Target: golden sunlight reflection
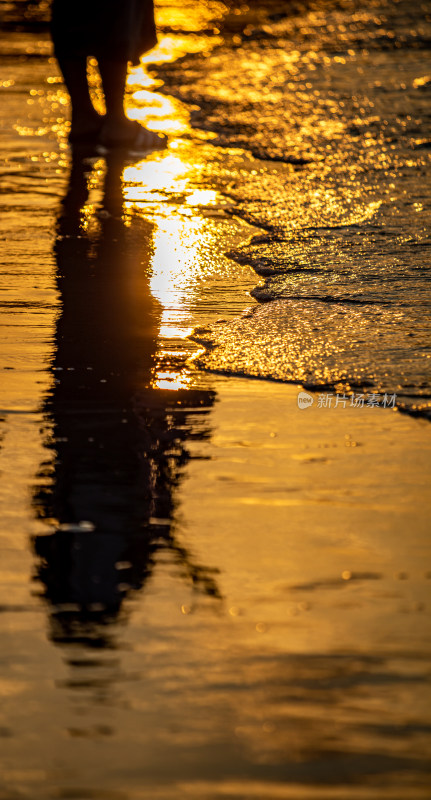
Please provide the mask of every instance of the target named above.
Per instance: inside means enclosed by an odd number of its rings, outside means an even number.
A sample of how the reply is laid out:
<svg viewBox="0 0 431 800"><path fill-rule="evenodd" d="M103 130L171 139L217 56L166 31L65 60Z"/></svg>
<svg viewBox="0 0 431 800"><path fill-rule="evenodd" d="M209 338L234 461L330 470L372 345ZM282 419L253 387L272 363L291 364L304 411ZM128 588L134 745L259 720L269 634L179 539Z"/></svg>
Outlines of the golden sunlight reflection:
<svg viewBox="0 0 431 800"><path fill-rule="evenodd" d="M180 7L175 0L163 0L163 3L158 3L156 11L156 18L159 26L164 26L169 25L170 28L181 31L198 32L214 26L216 20L225 14L228 9L225 3L215 0L208 0L204 3L197 3L192 0L183 0Z"/></svg>
<svg viewBox="0 0 431 800"><path fill-rule="evenodd" d="M224 3L212 0L200 5L186 1L180 8L167 0L156 8L156 20L159 30L159 40L155 48L142 56L140 64L130 69L127 80L128 95L126 101L128 117L138 120L148 128L166 133L179 134L189 130L189 113L177 99L165 96L154 91L162 82L148 73L147 66L173 62L187 55L210 51L222 42L216 22L225 15L227 8ZM96 76L92 75L92 82L96 103L100 104L100 85ZM168 24L171 31L168 35L160 35L160 31Z"/></svg>
<svg viewBox="0 0 431 800"><path fill-rule="evenodd" d="M152 384L153 388L165 389L173 391L187 388L190 384L190 379L181 372L161 372L160 370L157 374Z"/></svg>
<svg viewBox="0 0 431 800"><path fill-rule="evenodd" d="M159 347L165 366L155 371L153 385L158 388L173 389L184 388L187 378L179 371L166 371L166 359L179 354L166 351L166 344L174 345L175 340L183 340L191 334L193 327L190 323L190 306L193 301L195 284L204 269L202 255L212 250L215 231L210 232L208 221L197 209L220 203L220 193L210 188L200 188L202 164L194 162L193 149L181 147L181 140L172 141L167 150L153 154L139 163L127 166L123 173L123 187L125 222L134 214L151 216L153 226L153 254L150 266L150 292L162 305L159 333ZM128 116L151 128L175 135L190 131L189 112L180 101L148 90L152 86L143 64L130 72L128 83L131 92L128 99Z"/></svg>
<svg viewBox="0 0 431 800"><path fill-rule="evenodd" d="M127 166L123 173L124 210L127 218L134 214L151 216L153 226L149 287L153 296L162 306L159 328L159 354L162 364L159 371L155 371L153 385L159 388L171 389L184 388L186 377L179 371L166 371L166 363L180 356L184 345L176 352L166 348L175 348L175 342L186 339L193 331L190 310L196 300L196 286L205 273L217 269L217 259L214 239L217 233L214 221L206 218L200 209L213 207L221 202L220 193L213 189L199 186L202 167L193 160L193 148L187 147L156 153L137 164Z"/></svg>
<svg viewBox="0 0 431 800"><path fill-rule="evenodd" d="M205 247L205 240L212 237L205 230L206 220L202 217L187 217L174 215L169 217L158 217L153 237L154 254L152 260L152 273L150 279L150 290L154 297L161 303L162 307L159 335L161 342L168 340L173 343L178 339L183 340L193 332L190 323L190 306L193 299L195 285L202 272L201 252ZM159 388L181 388L181 374L160 372L156 371L154 382Z"/></svg>
<svg viewBox="0 0 431 800"><path fill-rule="evenodd" d="M105 174L106 166L103 159L99 159L93 163L92 168L87 177L88 198L81 209L81 228L90 236L96 237L100 231L100 220L99 215L100 205L102 198L102 190L101 186L103 178Z"/></svg>
<svg viewBox="0 0 431 800"><path fill-rule="evenodd" d="M188 54L211 50L223 40L213 32L211 36L202 36L191 34L186 36L172 35L161 37L156 47L142 57L139 65L130 69L127 80L127 85L129 92L126 102L128 116L132 119L138 120L151 129L173 134L183 133L189 129L189 113L180 101L149 90L153 90L161 85L161 81L148 74L146 65L172 62ZM101 111L100 100L100 83L92 70L91 77L95 103ZM210 4L207 10L212 16L215 12L221 13L225 8L222 3ZM170 10L169 25L174 28L178 11Z"/></svg>
<svg viewBox="0 0 431 800"><path fill-rule="evenodd" d="M106 114L106 109L101 78L98 67L98 64L96 58L92 57L87 60L87 76L92 102L98 113L102 114Z"/></svg>
<svg viewBox="0 0 431 800"><path fill-rule="evenodd" d="M141 64L153 64L163 62L172 62L185 55L211 49L222 41L220 37L212 34L211 37L196 35L181 36L177 35L170 35L162 37L157 46L152 50L141 58ZM130 71L133 73L141 68L137 67Z"/></svg>
<svg viewBox="0 0 431 800"><path fill-rule="evenodd" d="M168 324L161 324L159 330L159 335L163 338L184 338L192 334L193 328L187 325L187 321L188 317L186 313L177 312L175 316L175 321L173 318L173 309L165 309L162 313L162 320L163 316L168 320ZM182 326L179 325L182 318L184 321Z"/></svg>
<svg viewBox="0 0 431 800"><path fill-rule="evenodd" d="M219 193L214 190L204 189L200 189L192 192L186 199L187 205L194 206L208 206L217 204L219 200Z"/></svg>
<svg viewBox="0 0 431 800"><path fill-rule="evenodd" d="M126 203L126 207L139 209L143 207L143 201L151 201L158 197L166 197L173 194L177 195L184 192L188 184L190 175L190 167L179 157L167 151L167 153L159 154L148 160L142 161L135 165L126 167L123 174L124 188L124 199Z"/></svg>
<svg viewBox="0 0 431 800"><path fill-rule="evenodd" d="M201 271L200 254L205 247L208 234L205 230L206 220L200 216L191 218L175 215L167 218L161 217L157 219L157 226L153 235L154 251L152 262L152 275L150 281L151 292L162 304L166 312L162 321L165 325L171 318L173 311L177 322L178 312L184 304L189 295L191 289Z"/></svg>
<svg viewBox="0 0 431 800"><path fill-rule="evenodd" d="M132 94L128 107L128 118L140 121L145 127L169 134L178 134L187 132L190 128L189 123L189 114L180 101L157 93L140 89Z"/></svg>
<svg viewBox="0 0 431 800"><path fill-rule="evenodd" d="M199 186L201 167L195 164L189 148L184 151L178 138L170 142L169 149L161 153L156 153L137 164L126 166L123 175L124 209L126 219L134 214L151 215L153 226L153 254L151 264L150 291L162 306L159 334L160 346L166 357L166 343L185 339L192 331L190 312L194 286L203 268L202 252L210 250L215 231L209 233L208 222L196 209L216 205L219 200L219 192ZM174 61L187 54L208 51L219 43L218 31L212 22L226 12L226 7L220 2L210 2L189 13L186 0L184 9L170 8L169 1L157 9L157 23L163 27L164 12L168 13L170 29L179 32L160 37L158 45L141 59L140 65L131 69L127 81L128 94L126 100L128 116L148 128L178 137L190 132L190 108L183 105L179 99L156 92L162 82L148 73L148 65ZM166 371L166 366L155 374L154 385L160 388L182 388L184 379L179 372ZM211 35L195 34L190 26L196 22L196 15L200 16L196 31L209 30Z"/></svg>

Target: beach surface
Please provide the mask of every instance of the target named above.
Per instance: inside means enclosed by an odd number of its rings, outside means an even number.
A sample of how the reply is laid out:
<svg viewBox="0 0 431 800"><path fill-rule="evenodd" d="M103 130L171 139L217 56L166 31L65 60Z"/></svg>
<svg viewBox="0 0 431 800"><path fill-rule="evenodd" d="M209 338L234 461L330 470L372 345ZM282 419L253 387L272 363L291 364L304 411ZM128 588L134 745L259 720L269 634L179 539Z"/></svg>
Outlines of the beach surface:
<svg viewBox="0 0 431 800"><path fill-rule="evenodd" d="M138 800L142 798L399 800L429 798L430 707L430 506L431 438L426 279L429 211L429 73L425 65L430 16L425 4L299 5L289 15L277 3L228 9L222 2L178 5L167 1L157 5L160 44L129 77L128 114L169 135L168 148L137 159L68 151L68 103L41 14L20 27L9 8L3 41L0 125L2 165L0 483L2 507L0 585L0 800ZM91 65L95 102L102 103L97 75Z"/></svg>

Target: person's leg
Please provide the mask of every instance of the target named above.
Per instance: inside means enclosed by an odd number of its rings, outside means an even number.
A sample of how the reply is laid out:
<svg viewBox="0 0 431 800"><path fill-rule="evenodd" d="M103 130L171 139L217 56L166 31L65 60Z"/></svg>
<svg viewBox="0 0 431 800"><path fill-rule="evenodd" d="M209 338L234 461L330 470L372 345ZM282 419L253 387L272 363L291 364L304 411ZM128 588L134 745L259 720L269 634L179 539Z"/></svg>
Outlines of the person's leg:
<svg viewBox="0 0 431 800"><path fill-rule="evenodd" d="M124 105L124 98L127 75L127 62L118 60L114 61L99 56L98 62L105 98L106 116L101 137L102 142L109 146L119 146L126 145L143 149L157 147L165 143L165 138L145 128L135 121L130 120L125 114Z"/></svg>
<svg viewBox="0 0 431 800"><path fill-rule="evenodd" d="M115 61L102 58L99 58L98 62L105 97L106 111L106 121L116 125L127 124L129 121L125 115L124 106L124 97L127 74L127 61Z"/></svg>
<svg viewBox="0 0 431 800"><path fill-rule="evenodd" d="M92 8L90 0L52 0L51 9L51 35L54 47L54 52L70 96L72 111L71 117L72 121L70 136L70 141L94 141L101 126L102 120L95 110L91 101L87 77L87 57L90 52L90 40L87 29L89 21L92 25L94 14L88 18L88 7Z"/></svg>
<svg viewBox="0 0 431 800"><path fill-rule="evenodd" d="M70 142L84 141L96 138L101 128L102 118L95 110L90 97L87 75L87 62L85 57L70 58L57 53L57 60L64 79L65 84L70 96L72 109L70 138Z"/></svg>
<svg viewBox="0 0 431 800"><path fill-rule="evenodd" d="M77 58L68 58L57 54L57 60L63 76L72 106L72 127L70 133L70 141L84 140L98 135L102 123L102 119L95 109L91 101L87 77L87 60L84 56Z"/></svg>

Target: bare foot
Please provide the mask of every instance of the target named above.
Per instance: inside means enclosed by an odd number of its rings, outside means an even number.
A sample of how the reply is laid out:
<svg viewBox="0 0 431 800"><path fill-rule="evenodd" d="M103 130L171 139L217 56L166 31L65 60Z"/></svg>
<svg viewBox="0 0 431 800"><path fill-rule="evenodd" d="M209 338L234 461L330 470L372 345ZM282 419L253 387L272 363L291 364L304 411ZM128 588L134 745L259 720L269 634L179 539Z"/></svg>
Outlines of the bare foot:
<svg viewBox="0 0 431 800"><path fill-rule="evenodd" d="M104 123L99 140L101 145L108 148L126 148L131 151L142 151L159 148L164 146L166 142L166 137L149 130L140 125L137 121L133 121L126 118L123 120L114 121L110 120Z"/></svg>
<svg viewBox="0 0 431 800"><path fill-rule="evenodd" d="M68 137L71 144L86 143L94 143L98 141L105 118L94 111L94 113L85 115L72 113L71 129Z"/></svg>

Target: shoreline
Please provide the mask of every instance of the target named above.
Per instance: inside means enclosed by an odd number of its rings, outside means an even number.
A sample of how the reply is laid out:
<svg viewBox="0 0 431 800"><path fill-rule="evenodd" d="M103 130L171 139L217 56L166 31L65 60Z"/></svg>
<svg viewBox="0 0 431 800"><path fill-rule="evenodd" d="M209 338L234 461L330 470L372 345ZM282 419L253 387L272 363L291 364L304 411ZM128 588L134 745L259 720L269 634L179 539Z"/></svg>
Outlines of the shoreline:
<svg viewBox="0 0 431 800"><path fill-rule="evenodd" d="M256 21L238 35L227 23L227 39L206 54L194 53L177 63L159 65L159 73L166 84L160 90L190 104L193 133L209 131L216 146L225 150L228 166L220 175L238 204L238 214L267 232L232 252L231 257L256 269L258 285L251 293L259 302L253 321L216 329L207 341L218 347L203 361L208 366L237 373L306 381L314 385L354 384L375 392L396 394L406 410L430 418L427 258L430 203L423 184L429 167L429 128L425 111L429 80L419 74L429 18L409 30L408 21L415 14L407 2L392 6L382 2L375 4L386 24L378 31L376 18L355 2L349 11L314 8L298 18L283 14ZM228 156L233 146L256 157L250 174L232 171ZM235 80L235 97L224 92L225 82ZM385 81L376 80L374 64L378 64ZM415 125L405 125L403 113L415 118ZM325 12L331 25L331 36L325 29ZM306 353L299 354L298 332ZM399 86L396 76L402 71L404 83ZM246 361L251 351L250 370Z"/></svg>

